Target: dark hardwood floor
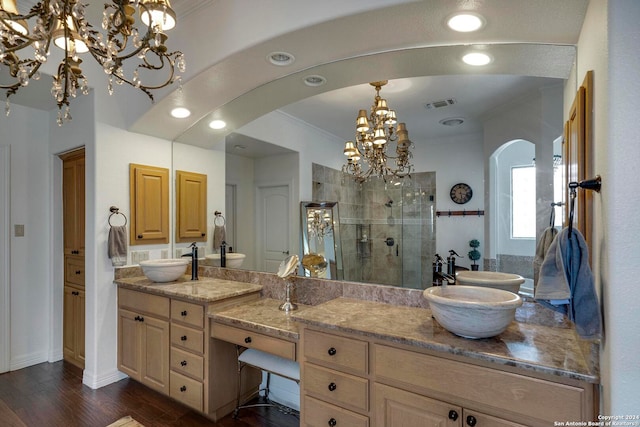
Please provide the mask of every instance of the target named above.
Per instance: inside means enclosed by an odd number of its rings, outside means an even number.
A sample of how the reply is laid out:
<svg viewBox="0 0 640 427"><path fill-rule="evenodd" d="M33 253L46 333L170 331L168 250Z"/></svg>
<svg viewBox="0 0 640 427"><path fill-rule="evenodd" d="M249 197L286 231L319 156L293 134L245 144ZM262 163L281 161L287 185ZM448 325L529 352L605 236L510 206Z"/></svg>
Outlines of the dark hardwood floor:
<svg viewBox="0 0 640 427"><path fill-rule="evenodd" d="M82 371L69 363L64 362L46 363L0 375L0 427L103 427L125 416L130 415L146 427L182 426L237 427L297 427L300 421L292 415L286 415L274 408L248 408L241 411L237 420L228 416L215 423L183 405L132 380L126 379L96 390L82 385Z"/></svg>

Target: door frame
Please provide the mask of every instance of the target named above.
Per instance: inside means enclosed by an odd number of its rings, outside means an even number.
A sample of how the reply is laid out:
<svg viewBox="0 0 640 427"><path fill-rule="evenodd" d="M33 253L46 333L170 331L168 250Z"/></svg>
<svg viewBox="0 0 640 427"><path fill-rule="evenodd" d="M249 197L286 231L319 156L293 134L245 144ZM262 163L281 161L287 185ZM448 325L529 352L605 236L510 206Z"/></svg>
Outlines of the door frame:
<svg viewBox="0 0 640 427"><path fill-rule="evenodd" d="M9 371L10 365L11 308L10 275L10 190L10 146L2 145L0 147L0 326L0 360L0 373Z"/></svg>

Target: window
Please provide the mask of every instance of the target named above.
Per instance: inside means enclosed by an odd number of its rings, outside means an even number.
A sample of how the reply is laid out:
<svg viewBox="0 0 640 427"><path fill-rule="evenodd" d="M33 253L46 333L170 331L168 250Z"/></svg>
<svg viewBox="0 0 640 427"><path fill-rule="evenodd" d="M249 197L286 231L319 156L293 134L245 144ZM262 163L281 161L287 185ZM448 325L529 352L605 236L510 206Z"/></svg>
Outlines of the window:
<svg viewBox="0 0 640 427"><path fill-rule="evenodd" d="M512 220L511 237L515 238L535 239L536 233L536 171L535 166L522 166L512 167L511 172L511 218Z"/></svg>

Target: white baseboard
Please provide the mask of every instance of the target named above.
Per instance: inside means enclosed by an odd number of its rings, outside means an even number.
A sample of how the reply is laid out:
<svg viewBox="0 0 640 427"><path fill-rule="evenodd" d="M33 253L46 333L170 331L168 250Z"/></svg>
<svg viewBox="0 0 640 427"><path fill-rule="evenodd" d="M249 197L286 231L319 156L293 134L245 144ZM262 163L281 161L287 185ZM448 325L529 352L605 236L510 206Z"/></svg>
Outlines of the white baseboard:
<svg viewBox="0 0 640 427"><path fill-rule="evenodd" d="M98 376L90 374L87 370L84 370L83 375L83 384L93 389L97 389L119 381L129 376L117 370L114 370L108 373Z"/></svg>
<svg viewBox="0 0 640 427"><path fill-rule="evenodd" d="M48 361L47 352L39 352L26 355L11 359L9 365L10 372L21 369Z"/></svg>

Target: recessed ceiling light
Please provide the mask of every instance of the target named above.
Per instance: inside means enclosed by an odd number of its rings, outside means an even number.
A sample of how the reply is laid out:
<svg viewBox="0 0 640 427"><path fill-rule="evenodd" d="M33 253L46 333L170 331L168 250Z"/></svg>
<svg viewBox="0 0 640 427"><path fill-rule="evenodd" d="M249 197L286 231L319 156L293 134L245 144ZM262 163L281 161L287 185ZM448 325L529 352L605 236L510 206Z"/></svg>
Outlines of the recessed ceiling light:
<svg viewBox="0 0 640 427"><path fill-rule="evenodd" d="M186 118L190 116L191 112L186 108L180 107L172 109L171 111L171 115L175 118Z"/></svg>
<svg viewBox="0 0 640 427"><path fill-rule="evenodd" d="M304 78L304 82L307 86L314 87L320 86L325 84L327 79L322 76L318 75L309 75Z"/></svg>
<svg viewBox="0 0 640 427"><path fill-rule="evenodd" d="M226 127L226 122L222 120L214 120L209 123L209 127L216 130L222 129Z"/></svg>
<svg viewBox="0 0 640 427"><path fill-rule="evenodd" d="M238 150L240 151L245 150L248 148L245 145L237 144L235 146L234 144L234 149Z"/></svg>
<svg viewBox="0 0 640 427"><path fill-rule="evenodd" d="M283 51L279 51L277 52L273 52L268 55L267 58L269 61L271 63L278 66L284 66L291 65L295 61L295 57L291 54Z"/></svg>
<svg viewBox="0 0 640 427"><path fill-rule="evenodd" d="M453 30L459 32L471 32L476 31L483 27L485 23L484 19L480 16L475 14L469 13L461 13L453 16L447 21L447 25Z"/></svg>
<svg viewBox="0 0 640 427"><path fill-rule="evenodd" d="M483 66L489 64L492 60L491 56L485 53L478 52L468 53L468 54L464 55L462 59L466 64L474 66Z"/></svg>
<svg viewBox="0 0 640 427"><path fill-rule="evenodd" d="M464 119L462 118L456 117L454 118L450 118L444 119L439 121L440 124L447 126L456 126L460 125L464 123Z"/></svg>

